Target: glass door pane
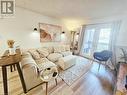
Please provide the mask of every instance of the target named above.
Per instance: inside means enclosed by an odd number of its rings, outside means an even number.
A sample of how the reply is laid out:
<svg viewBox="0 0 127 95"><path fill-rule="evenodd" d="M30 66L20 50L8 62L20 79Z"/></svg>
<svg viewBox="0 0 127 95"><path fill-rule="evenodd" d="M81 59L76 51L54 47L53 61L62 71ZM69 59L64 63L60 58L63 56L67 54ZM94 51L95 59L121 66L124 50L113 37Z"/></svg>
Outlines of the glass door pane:
<svg viewBox="0 0 127 95"><path fill-rule="evenodd" d="M101 28L100 31L99 36L99 40L97 46L97 50L96 51L108 50L109 49L109 45L110 39L111 28Z"/></svg>
<svg viewBox="0 0 127 95"><path fill-rule="evenodd" d="M93 47L92 49L93 45L93 41L94 37L95 29L86 29L85 33L84 42L83 54L86 56L91 56L93 49L92 51Z"/></svg>

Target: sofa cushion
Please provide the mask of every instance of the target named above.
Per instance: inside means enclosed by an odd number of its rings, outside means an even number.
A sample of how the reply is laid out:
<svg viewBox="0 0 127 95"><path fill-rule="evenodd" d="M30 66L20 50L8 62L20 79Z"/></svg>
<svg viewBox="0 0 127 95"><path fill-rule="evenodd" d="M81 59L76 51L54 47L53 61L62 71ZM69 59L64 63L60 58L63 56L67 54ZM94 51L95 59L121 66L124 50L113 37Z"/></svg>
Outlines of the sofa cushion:
<svg viewBox="0 0 127 95"><path fill-rule="evenodd" d="M42 58L41 57L39 53L35 50L29 50L30 53L35 60Z"/></svg>
<svg viewBox="0 0 127 95"><path fill-rule="evenodd" d="M56 62L56 66L57 65L63 69L64 70L65 70L69 68L74 65L75 65L76 61L76 56L72 55L70 55L65 57L59 58L58 62Z"/></svg>
<svg viewBox="0 0 127 95"><path fill-rule="evenodd" d="M51 61L54 62L55 62L60 58L62 57L62 54L56 53L53 53L49 54L47 58Z"/></svg>
<svg viewBox="0 0 127 95"><path fill-rule="evenodd" d="M47 48L38 48L37 50L41 55L41 57L46 57L50 54L49 53Z"/></svg>
<svg viewBox="0 0 127 95"><path fill-rule="evenodd" d="M68 51L64 51L66 52L61 52L61 53L64 57L70 55L72 55L72 52Z"/></svg>

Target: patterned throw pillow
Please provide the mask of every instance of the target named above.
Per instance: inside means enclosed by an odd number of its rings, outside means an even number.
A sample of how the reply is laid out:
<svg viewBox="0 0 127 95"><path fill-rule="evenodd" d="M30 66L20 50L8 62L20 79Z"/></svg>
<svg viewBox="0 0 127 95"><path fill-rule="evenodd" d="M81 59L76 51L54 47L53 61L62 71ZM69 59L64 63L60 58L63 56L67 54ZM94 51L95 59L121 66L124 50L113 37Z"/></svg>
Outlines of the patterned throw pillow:
<svg viewBox="0 0 127 95"><path fill-rule="evenodd" d="M42 58L34 61L38 64L42 64L50 61L46 58Z"/></svg>
<svg viewBox="0 0 127 95"><path fill-rule="evenodd" d="M47 57L49 54L48 50L46 49L48 48L40 48L36 50L41 54L41 57Z"/></svg>
<svg viewBox="0 0 127 95"><path fill-rule="evenodd" d="M63 57L62 54L58 53L51 53L53 54L49 54L47 58L51 61L54 62L58 61L59 58Z"/></svg>
<svg viewBox="0 0 127 95"><path fill-rule="evenodd" d="M41 58L40 54L35 50L29 50L30 53L35 60L37 60Z"/></svg>

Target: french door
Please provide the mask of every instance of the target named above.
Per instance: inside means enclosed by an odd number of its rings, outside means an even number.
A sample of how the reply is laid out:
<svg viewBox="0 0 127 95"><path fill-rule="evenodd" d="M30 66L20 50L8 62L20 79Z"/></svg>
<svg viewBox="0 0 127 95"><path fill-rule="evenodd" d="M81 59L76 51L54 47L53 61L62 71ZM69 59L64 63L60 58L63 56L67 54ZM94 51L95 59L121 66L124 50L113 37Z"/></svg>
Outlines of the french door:
<svg viewBox="0 0 127 95"><path fill-rule="evenodd" d="M98 24L94 25L87 25L84 30L85 34L84 32L84 36L82 50L82 55L89 58L92 58L94 52L97 51L108 50L110 45L110 40L111 36L112 26L111 24Z"/></svg>

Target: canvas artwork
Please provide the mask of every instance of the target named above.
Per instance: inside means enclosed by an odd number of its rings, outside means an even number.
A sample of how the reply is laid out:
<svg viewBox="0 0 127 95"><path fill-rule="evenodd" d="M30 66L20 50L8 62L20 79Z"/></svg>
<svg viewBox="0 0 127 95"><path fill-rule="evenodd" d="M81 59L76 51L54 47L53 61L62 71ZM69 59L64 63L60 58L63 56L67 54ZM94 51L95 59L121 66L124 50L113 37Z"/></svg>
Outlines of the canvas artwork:
<svg viewBox="0 0 127 95"><path fill-rule="evenodd" d="M59 35L61 35L62 27L60 26L49 24L43 23L39 23L40 33L40 42L59 42L61 40L61 36Z"/></svg>

